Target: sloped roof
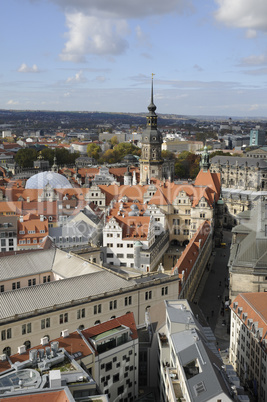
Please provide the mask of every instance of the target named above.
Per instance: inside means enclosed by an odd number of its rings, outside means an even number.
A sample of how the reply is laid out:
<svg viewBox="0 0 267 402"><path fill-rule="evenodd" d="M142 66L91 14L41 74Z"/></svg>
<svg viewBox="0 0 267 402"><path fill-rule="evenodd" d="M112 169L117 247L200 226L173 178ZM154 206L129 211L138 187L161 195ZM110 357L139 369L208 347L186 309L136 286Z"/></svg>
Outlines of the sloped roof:
<svg viewBox="0 0 267 402"><path fill-rule="evenodd" d="M44 272L51 271L52 269L56 252L56 248L43 251L36 251L29 253L25 253L1 257L0 281L10 280L9 279L22 277L30 275L38 274Z"/></svg>
<svg viewBox="0 0 267 402"><path fill-rule="evenodd" d="M133 280L126 280L114 274L103 269L102 271L92 273L84 275L61 280L42 284L11 291L0 293L0 303L1 307L0 314L0 320L4 320L12 317L16 314L20 315L33 313L35 310L52 309L56 305L64 305L69 304L71 300L76 301L83 299L88 301L88 297L96 297L107 292L116 291L120 289L133 287L137 283Z"/></svg>
<svg viewBox="0 0 267 402"><path fill-rule="evenodd" d="M248 328L248 320L251 319L255 323L257 323L257 328L263 330L262 335L260 340L265 339L267 340L267 292L257 292L255 293L242 293L237 296L232 303L230 307L241 319L245 324ZM238 310L241 306L242 308L241 314L239 314ZM237 307L235 309L235 303L237 303ZM247 315L243 316L244 313L247 313Z"/></svg>

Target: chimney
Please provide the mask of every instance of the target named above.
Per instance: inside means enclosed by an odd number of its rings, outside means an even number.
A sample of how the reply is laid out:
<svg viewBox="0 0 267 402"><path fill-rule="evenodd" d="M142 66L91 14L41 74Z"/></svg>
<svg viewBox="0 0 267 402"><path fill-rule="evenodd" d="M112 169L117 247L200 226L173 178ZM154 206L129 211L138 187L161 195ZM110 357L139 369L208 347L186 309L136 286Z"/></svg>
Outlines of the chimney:
<svg viewBox="0 0 267 402"><path fill-rule="evenodd" d="M40 221L42 221L43 223L44 219L44 215L40 215Z"/></svg>
<svg viewBox="0 0 267 402"><path fill-rule="evenodd" d="M202 239L200 239L199 242L199 249L201 249L202 243Z"/></svg>
<svg viewBox="0 0 267 402"><path fill-rule="evenodd" d="M21 215L19 219L22 224L23 222L23 216Z"/></svg>
<svg viewBox="0 0 267 402"><path fill-rule="evenodd" d="M31 202L30 201L30 197L27 197L27 203Z"/></svg>

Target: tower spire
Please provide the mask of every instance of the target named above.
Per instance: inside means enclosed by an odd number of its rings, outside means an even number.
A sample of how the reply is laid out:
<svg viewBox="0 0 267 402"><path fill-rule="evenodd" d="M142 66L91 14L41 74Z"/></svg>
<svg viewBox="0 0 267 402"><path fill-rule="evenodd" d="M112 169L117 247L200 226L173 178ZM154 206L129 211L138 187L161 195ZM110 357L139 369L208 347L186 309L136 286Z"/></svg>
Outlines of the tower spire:
<svg viewBox="0 0 267 402"><path fill-rule="evenodd" d="M150 115L155 115L156 107L154 103L153 96L153 76L156 74L152 73L151 88L151 99L149 107L148 105L148 109L150 113Z"/></svg>

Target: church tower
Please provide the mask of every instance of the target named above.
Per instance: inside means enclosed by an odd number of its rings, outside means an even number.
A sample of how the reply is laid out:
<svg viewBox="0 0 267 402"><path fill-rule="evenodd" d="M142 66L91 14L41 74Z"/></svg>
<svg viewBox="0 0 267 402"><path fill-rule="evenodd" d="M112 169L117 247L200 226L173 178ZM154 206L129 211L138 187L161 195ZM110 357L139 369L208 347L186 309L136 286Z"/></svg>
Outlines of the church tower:
<svg viewBox="0 0 267 402"><path fill-rule="evenodd" d="M143 132L142 137L142 147L141 156L139 160L140 164L140 184L148 184L151 178L156 178L162 180L163 176L162 167L164 161L163 160L161 155L162 135L157 128L157 116L155 112L156 108L153 101L153 74L152 74L151 97L151 101L148 107L147 124L146 128Z"/></svg>

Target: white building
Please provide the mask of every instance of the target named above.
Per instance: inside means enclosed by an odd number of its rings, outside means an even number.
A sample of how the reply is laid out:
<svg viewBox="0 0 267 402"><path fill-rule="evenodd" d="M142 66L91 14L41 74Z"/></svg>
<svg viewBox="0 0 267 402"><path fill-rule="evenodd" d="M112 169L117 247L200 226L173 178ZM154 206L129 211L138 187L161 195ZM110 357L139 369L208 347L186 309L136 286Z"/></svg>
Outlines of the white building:
<svg viewBox="0 0 267 402"><path fill-rule="evenodd" d="M234 367L244 384L251 388L252 393L257 396L259 401L266 401L267 397L267 313L266 309L267 303L267 292L260 292L258 293L242 293L237 296L231 306L231 325L229 358Z"/></svg>
<svg viewBox="0 0 267 402"><path fill-rule="evenodd" d="M160 381L160 401L176 402L177 400L186 401L219 401L223 402L236 400L239 401L248 401L243 389L235 386L239 381L231 366L224 366L216 346L216 340L209 327L202 327L194 315L187 300L180 300L178 301L165 301L165 321L161 327L157 329L158 348L159 350L158 360ZM157 316L162 317L161 311L157 308Z"/></svg>

